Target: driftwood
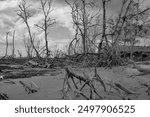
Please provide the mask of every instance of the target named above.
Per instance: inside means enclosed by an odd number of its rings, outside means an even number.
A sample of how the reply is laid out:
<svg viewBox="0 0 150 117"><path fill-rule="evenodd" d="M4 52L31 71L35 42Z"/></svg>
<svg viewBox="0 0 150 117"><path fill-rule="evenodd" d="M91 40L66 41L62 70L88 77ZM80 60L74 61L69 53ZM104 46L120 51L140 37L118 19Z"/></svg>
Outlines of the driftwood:
<svg viewBox="0 0 150 117"><path fill-rule="evenodd" d="M6 95L8 94L2 93L0 93L0 100L6 100L10 98Z"/></svg>
<svg viewBox="0 0 150 117"><path fill-rule="evenodd" d="M123 91L128 94L137 94L135 92L131 91L128 89L124 87L118 83L114 83L116 84L114 85Z"/></svg>
<svg viewBox="0 0 150 117"><path fill-rule="evenodd" d="M133 64L133 67L137 69L138 71L143 73L146 74L150 74L150 68L145 67L140 65L137 65L133 60L129 59L128 58L129 63Z"/></svg>
<svg viewBox="0 0 150 117"><path fill-rule="evenodd" d="M23 66L21 65L0 65L0 72L4 72L2 70L8 69L6 70L19 69L23 69Z"/></svg>
<svg viewBox="0 0 150 117"><path fill-rule="evenodd" d="M96 80L100 82L103 87L105 92L107 91L106 88L106 86L102 78L98 75L96 67L95 67L94 71L95 69L95 76Z"/></svg>
<svg viewBox="0 0 150 117"><path fill-rule="evenodd" d="M131 91L120 84L119 83L111 82L107 82L106 85L110 86L110 88L108 92L109 94L112 88L117 92L115 93L116 92L112 92L121 98L121 99L125 100L128 99L126 100L130 99L125 97L127 96L123 94L122 93L121 91L125 92L127 94L138 94L136 93L132 91Z"/></svg>
<svg viewBox="0 0 150 117"><path fill-rule="evenodd" d="M40 65L38 63L32 60L27 61L24 65L27 66L34 67L38 67Z"/></svg>
<svg viewBox="0 0 150 117"><path fill-rule="evenodd" d="M15 72L12 71L8 73L6 73L3 75L3 79L11 79L24 78L29 78L33 76L39 76L43 75L50 70L41 69L43 70L30 69L25 70L19 71L19 70Z"/></svg>
<svg viewBox="0 0 150 117"><path fill-rule="evenodd" d="M64 80L62 92L63 92L63 99L66 99L66 97L68 94L70 90L74 92L73 93L81 96L88 100L89 99L95 99L95 95L96 96L100 99L103 99L102 95L101 97L100 95L97 91L93 83L93 80L96 80L94 79L90 79L89 76L87 76L84 72L84 77L82 76L80 76L72 72L67 68L65 69L66 71L66 76ZM84 90L85 86L88 86L90 90L90 94L89 98L88 96L85 96L87 95L83 93L83 88ZM74 87L75 88L71 87L71 83L70 80L72 81ZM79 81L80 83L80 85L77 85L79 84L74 81Z"/></svg>
<svg viewBox="0 0 150 117"><path fill-rule="evenodd" d="M15 82L10 80L6 80L5 82L4 80L4 83L13 84L17 84Z"/></svg>
<svg viewBox="0 0 150 117"><path fill-rule="evenodd" d="M93 78L91 78L84 72L83 71L83 76L78 75L69 70L69 68L66 68L66 76L64 80L62 92L63 94L63 99L67 99L67 96L69 99L73 99L72 98L70 94L71 93L73 93L77 95L77 96L81 96L88 100L95 99L98 97L97 99L103 99L105 98L98 93L101 93L96 90L99 88L95 86L99 83L100 83L104 90L104 92L105 92L109 93L112 88L115 89L116 92L112 92L115 94L120 97L120 98L124 100L130 98L126 98L126 94L138 94L132 91L120 84L119 83L105 80L102 79L97 72L96 67L95 70L95 74ZM88 87L89 89L87 93L85 95L84 90L85 86L86 88ZM108 91L107 86L110 86L110 88ZM87 94L91 94L89 95L87 97Z"/></svg>
<svg viewBox="0 0 150 117"><path fill-rule="evenodd" d="M37 90L29 86L28 85L21 81L18 82L25 88L25 92L29 93L28 94L37 92Z"/></svg>

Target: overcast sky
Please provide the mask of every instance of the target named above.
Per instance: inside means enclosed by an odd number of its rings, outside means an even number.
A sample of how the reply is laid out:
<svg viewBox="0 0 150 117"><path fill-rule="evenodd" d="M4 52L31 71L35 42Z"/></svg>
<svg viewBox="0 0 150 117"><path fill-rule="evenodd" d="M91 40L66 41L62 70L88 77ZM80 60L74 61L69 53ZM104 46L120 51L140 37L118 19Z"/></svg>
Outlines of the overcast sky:
<svg viewBox="0 0 150 117"><path fill-rule="evenodd" d="M25 29L26 27L24 23L23 24L21 20L18 20L18 16L15 14L17 13L16 11L18 7L20 0L0 0L0 56L3 56L5 53L5 40L6 32L10 31L9 40L10 44L12 40L11 32L14 30L16 30L15 42L16 46L16 52L19 50L24 53L24 48L22 38L23 34L25 34ZM54 10L51 15L54 19L55 18L57 23L52 27L49 29L49 33L48 38L50 48L55 48L53 47L61 48L61 49L65 48L64 45L66 45L71 39L73 35L74 31L72 27L72 21L71 16L69 11L70 11L69 7L65 4L64 0L54 0ZM37 28L33 25L40 21L43 15L39 13L38 13L35 15L29 20L32 31L32 32L37 31ZM119 5L121 0L112 0L111 4L109 7L111 13L115 12L119 9ZM32 4L33 9L37 9L36 10L40 7L39 4L40 3L39 0L26 0L28 4ZM36 39L41 39L43 38L43 34L41 33L39 33L36 35ZM146 3L150 3L150 0L145 0L149 2ZM9 47L9 53L10 51L11 47L10 49ZM43 43L45 42L40 42Z"/></svg>

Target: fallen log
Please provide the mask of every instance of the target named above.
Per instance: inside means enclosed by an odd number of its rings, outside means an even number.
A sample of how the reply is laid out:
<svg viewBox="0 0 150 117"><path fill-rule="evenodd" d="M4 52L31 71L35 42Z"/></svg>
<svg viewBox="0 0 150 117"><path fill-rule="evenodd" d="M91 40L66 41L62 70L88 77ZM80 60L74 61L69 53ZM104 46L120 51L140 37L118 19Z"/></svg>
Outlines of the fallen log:
<svg viewBox="0 0 150 117"><path fill-rule="evenodd" d="M121 85L117 83L114 83L116 87L117 87L128 94L136 94L136 93L129 90Z"/></svg>
<svg viewBox="0 0 150 117"><path fill-rule="evenodd" d="M85 82L86 82L86 79L83 77L76 74L72 72L67 68L65 68L66 71L68 75L68 77L75 77L79 80Z"/></svg>
<svg viewBox="0 0 150 117"><path fill-rule="evenodd" d="M37 92L37 90L32 88L23 82L21 81L18 82L25 88L25 92L29 93L28 94Z"/></svg>
<svg viewBox="0 0 150 117"><path fill-rule="evenodd" d="M4 83L13 84L17 84L15 82L10 80L6 80L5 82L4 80Z"/></svg>
<svg viewBox="0 0 150 117"><path fill-rule="evenodd" d="M100 82L103 87L105 92L107 91L106 88L105 84L101 77L98 75L96 67L95 68L95 76L96 80Z"/></svg>
<svg viewBox="0 0 150 117"><path fill-rule="evenodd" d="M32 60L30 60L28 61L24 64L24 66L37 67L40 65L36 62Z"/></svg>
<svg viewBox="0 0 150 117"><path fill-rule="evenodd" d="M133 64L133 67L137 69L138 71L146 74L150 74L150 68L139 65L136 64L133 60L129 59L128 58L129 63Z"/></svg>

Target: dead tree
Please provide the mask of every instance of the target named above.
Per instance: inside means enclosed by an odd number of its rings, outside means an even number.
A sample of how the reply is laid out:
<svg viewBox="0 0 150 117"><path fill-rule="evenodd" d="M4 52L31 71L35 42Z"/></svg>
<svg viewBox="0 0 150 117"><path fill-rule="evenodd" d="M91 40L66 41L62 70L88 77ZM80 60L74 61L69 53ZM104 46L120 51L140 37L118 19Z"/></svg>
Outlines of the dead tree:
<svg viewBox="0 0 150 117"><path fill-rule="evenodd" d="M120 12L116 18L110 20L113 22L109 25L111 25L110 31L111 30L109 34L106 34L107 37L108 35L110 39L111 37L111 48L109 50L109 55L108 60L110 61L114 61L118 60L119 52L119 48L118 48L121 44L123 42L122 38L129 39L131 42L131 46L134 46L136 42L136 38L139 37L144 34L145 36L146 34L144 33L145 31L144 27L146 27L143 18L142 20L142 15L144 16L146 12L148 12L150 9L150 7L142 9L140 9L140 5L139 1L137 2L136 2L133 0L125 1L127 0L122 0L122 4L121 7ZM143 23L141 24L139 24L139 21ZM141 28L142 26L143 28L143 29Z"/></svg>
<svg viewBox="0 0 150 117"><path fill-rule="evenodd" d="M74 26L76 32L75 37L71 42L70 44L71 44L75 41L76 41L75 45L75 47L77 47L76 43L77 43L81 42L78 40L81 40L82 48L83 48L82 51L85 56L87 52L88 54L88 45L90 45L89 42L91 42L89 38L89 33L90 35L89 31L91 27L92 28L93 26L97 25L94 20L96 19L96 18L99 14L99 10L95 11L96 10L93 10L95 6L94 3L95 2L88 2L85 0L74 0L73 3L69 2L69 0L65 0L65 2L69 5L71 9L71 13ZM72 47L71 45L68 47Z"/></svg>
<svg viewBox="0 0 150 117"><path fill-rule="evenodd" d="M51 16L50 17L52 10L53 12L52 4L53 0L40 0L41 4L41 9L44 16L44 18L39 26L37 23L36 26L42 30L43 32L44 30L45 38L45 42L46 52L46 56L47 58L50 54L49 48L48 45L49 47L48 42L48 28L52 26L52 25L56 23L55 19L52 19Z"/></svg>
<svg viewBox="0 0 150 117"><path fill-rule="evenodd" d="M73 72L68 68L64 69L66 70L66 75L64 79L62 91L63 96L62 99L73 99L75 95L75 97L80 97L80 96L88 100L99 99L107 99L106 95L104 96L103 97L101 92L100 91L101 87L102 88L104 89L104 93L109 94L112 89L113 89L113 93L120 97L122 99L127 99L125 95L127 94L131 94L133 95L137 94L137 93L129 89L128 89L119 83L111 81L105 80L97 73L97 69L95 66L94 73L95 71L94 77L91 77L84 72L83 73L84 76L79 76L81 75L76 74ZM86 92L84 92L84 88L85 90L88 86L89 88L90 89Z"/></svg>
<svg viewBox="0 0 150 117"><path fill-rule="evenodd" d="M106 34L106 0L102 0L103 10L103 25L102 38L100 43L101 43L102 45L103 41L105 41L107 49L109 46ZM101 49L100 47L99 49ZM100 50L99 51L100 53Z"/></svg>
<svg viewBox="0 0 150 117"><path fill-rule="evenodd" d="M147 21L147 18L145 18L149 9L149 8L144 9L146 10L146 11L142 13L139 13L143 11L142 10L140 7L141 4L140 4L139 0L137 2L134 2L131 4L131 8L130 8L128 16L130 15L131 16L135 14L139 14L137 15L136 15L133 17L128 18L125 24L123 32L125 36L124 35L124 40L122 41L126 41L128 42L128 46L130 46L131 47L130 52L130 58L133 59L133 47L140 41L136 39L138 38L136 37L144 38L142 37L146 38L147 32L147 27L148 29L149 25L145 24L145 21ZM147 23L149 23L148 21Z"/></svg>
<svg viewBox="0 0 150 117"><path fill-rule="evenodd" d="M114 18L110 19L112 18L108 19L106 19L107 14L106 13L106 2L110 1L108 0L102 0L103 8L103 26L102 37L102 41L100 42L105 41L106 46L105 53L106 55L104 59L105 59L108 66L110 66L110 64L118 64L119 58L118 48L120 41L122 33L123 28L126 22L128 13L129 13L129 9L131 8L131 3L132 5L133 0L128 1L122 0L120 12L118 16L113 19ZM107 27L109 26L106 27L107 24L111 26ZM106 34L106 32L107 28L109 31L108 30ZM109 37L109 41L108 39ZM99 48L100 50L100 47Z"/></svg>
<svg viewBox="0 0 150 117"><path fill-rule="evenodd" d="M24 34L24 40L23 38L24 45L27 55L27 56L29 59L33 57L33 47L29 38L26 38Z"/></svg>
<svg viewBox="0 0 150 117"><path fill-rule="evenodd" d="M13 32L12 45L12 56L14 59L15 55L15 29Z"/></svg>
<svg viewBox="0 0 150 117"><path fill-rule="evenodd" d="M36 57L40 58L40 56L34 44L32 34L31 29L29 25L28 19L32 17L34 14L30 12L29 6L27 6L27 4L25 0L21 0L23 1L19 4L19 9L17 14L23 21L26 25L27 27L30 40L31 43L34 50L36 54Z"/></svg>
<svg viewBox="0 0 150 117"><path fill-rule="evenodd" d="M5 57L9 56L8 55L8 38L9 32L7 32L6 35L6 48Z"/></svg>
<svg viewBox="0 0 150 117"><path fill-rule="evenodd" d="M20 59L22 58L22 54L21 51L18 50L18 54Z"/></svg>

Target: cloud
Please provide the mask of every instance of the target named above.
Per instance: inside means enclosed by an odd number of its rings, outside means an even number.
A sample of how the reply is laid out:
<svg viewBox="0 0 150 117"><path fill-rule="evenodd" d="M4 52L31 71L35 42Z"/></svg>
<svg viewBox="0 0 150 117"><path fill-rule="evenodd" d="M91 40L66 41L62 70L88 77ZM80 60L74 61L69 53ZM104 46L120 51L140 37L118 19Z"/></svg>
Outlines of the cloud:
<svg viewBox="0 0 150 117"><path fill-rule="evenodd" d="M15 24L14 20L12 16L9 16L5 14L0 14L0 35L3 37L3 35L7 34L5 33L13 29L15 25ZM1 38L1 42L3 39L3 38Z"/></svg>
<svg viewBox="0 0 150 117"><path fill-rule="evenodd" d="M66 38L61 40L56 40L51 38L49 42L49 46L51 50L58 50L56 49L64 50L65 46L67 46L69 44L70 40L71 39Z"/></svg>
<svg viewBox="0 0 150 117"><path fill-rule="evenodd" d="M56 21L58 24L59 25L63 27L65 27L69 29L72 34L74 34L74 32L72 20L70 12L71 9L67 6L64 7L56 8L57 9L53 11L52 15L56 20Z"/></svg>
<svg viewBox="0 0 150 117"><path fill-rule="evenodd" d="M2 19L0 19L0 28L3 28L4 27L4 23Z"/></svg>
<svg viewBox="0 0 150 117"><path fill-rule="evenodd" d="M3 10L7 9L8 8L13 8L18 6L19 2L19 0L4 0L6 1L2 0L4 1L0 1L0 11Z"/></svg>

